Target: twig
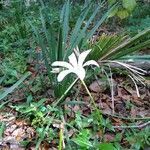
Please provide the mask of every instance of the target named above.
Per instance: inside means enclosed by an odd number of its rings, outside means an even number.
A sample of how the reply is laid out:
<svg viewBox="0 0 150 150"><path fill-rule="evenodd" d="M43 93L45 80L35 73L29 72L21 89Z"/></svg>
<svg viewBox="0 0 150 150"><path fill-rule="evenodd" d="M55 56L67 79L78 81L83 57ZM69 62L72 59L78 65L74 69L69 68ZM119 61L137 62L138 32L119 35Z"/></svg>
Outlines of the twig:
<svg viewBox="0 0 150 150"><path fill-rule="evenodd" d="M114 115L115 111L114 108L115 110L114 106L115 108L114 103L114 90L113 79L111 69L109 65L108 65L110 72L110 84L111 92L112 106L112 112Z"/></svg>
<svg viewBox="0 0 150 150"><path fill-rule="evenodd" d="M136 89L137 95L139 98L140 96L140 95L138 87L134 79L131 75L127 75L130 77L134 84Z"/></svg>
<svg viewBox="0 0 150 150"><path fill-rule="evenodd" d="M108 80L109 86L110 84L111 93L112 107L112 112L114 115L114 90L113 85L112 76L111 69L110 71L111 75L111 79L109 79L109 76L105 70L104 68L103 71L106 76ZM108 65L109 69L111 68L109 67Z"/></svg>
<svg viewBox="0 0 150 150"><path fill-rule="evenodd" d="M112 117L121 119L126 120L150 120L150 117L138 118L134 118L124 117L116 115L106 113L102 112L103 115L107 115Z"/></svg>
<svg viewBox="0 0 150 150"><path fill-rule="evenodd" d="M150 121L147 122L139 125L123 126L113 126L113 128L137 128L141 129L149 125L150 125Z"/></svg>

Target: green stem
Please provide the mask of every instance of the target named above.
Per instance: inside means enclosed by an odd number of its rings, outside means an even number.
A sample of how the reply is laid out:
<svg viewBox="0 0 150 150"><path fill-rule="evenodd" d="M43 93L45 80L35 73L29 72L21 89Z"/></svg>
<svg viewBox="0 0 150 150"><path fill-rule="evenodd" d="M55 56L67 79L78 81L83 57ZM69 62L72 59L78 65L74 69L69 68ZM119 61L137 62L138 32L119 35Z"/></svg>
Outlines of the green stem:
<svg viewBox="0 0 150 150"><path fill-rule="evenodd" d="M89 95L94 107L95 108L97 113L99 115L100 121L102 117L100 112L96 105L95 101L94 100L94 99L91 94L84 81L85 80L81 80L81 81L85 88L88 94Z"/></svg>
<svg viewBox="0 0 150 150"><path fill-rule="evenodd" d="M58 150L62 150L63 144L63 132L61 127L59 135L60 136L59 139L59 145Z"/></svg>
<svg viewBox="0 0 150 150"><path fill-rule="evenodd" d="M77 81L79 79L77 78L68 88L64 93L53 105L53 107L55 107L60 104L63 100L64 98L74 85Z"/></svg>
<svg viewBox="0 0 150 150"><path fill-rule="evenodd" d="M97 108L96 104L92 96L85 83L84 80L81 80L81 81L85 88L87 92L90 97L90 99L91 99L93 104L95 108Z"/></svg>

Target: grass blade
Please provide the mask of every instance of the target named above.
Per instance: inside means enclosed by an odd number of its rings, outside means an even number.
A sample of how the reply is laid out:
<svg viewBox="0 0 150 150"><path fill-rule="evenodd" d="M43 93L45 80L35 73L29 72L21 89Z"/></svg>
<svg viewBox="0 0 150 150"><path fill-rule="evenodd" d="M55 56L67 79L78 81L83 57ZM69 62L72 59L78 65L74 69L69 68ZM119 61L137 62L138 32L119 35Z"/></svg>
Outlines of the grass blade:
<svg viewBox="0 0 150 150"><path fill-rule="evenodd" d="M62 15L61 14L61 19L62 23L61 21L62 27L62 42L63 40L62 44L62 48L63 52L62 50L63 54L67 45L68 36L69 32L69 20L70 8L70 4L69 0L64 4L64 6L61 13ZM67 53L66 51L65 53Z"/></svg>
<svg viewBox="0 0 150 150"><path fill-rule="evenodd" d="M26 78L31 75L31 72L27 72L25 75L12 86L9 88L5 90L5 92L0 95L0 100L1 100L6 97L6 96L14 91Z"/></svg>

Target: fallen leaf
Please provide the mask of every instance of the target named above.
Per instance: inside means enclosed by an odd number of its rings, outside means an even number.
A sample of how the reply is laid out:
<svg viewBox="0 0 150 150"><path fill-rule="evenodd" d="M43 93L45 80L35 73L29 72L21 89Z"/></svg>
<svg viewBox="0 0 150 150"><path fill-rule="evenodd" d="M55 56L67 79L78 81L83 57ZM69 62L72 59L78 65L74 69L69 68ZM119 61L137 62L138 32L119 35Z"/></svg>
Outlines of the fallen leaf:
<svg viewBox="0 0 150 150"><path fill-rule="evenodd" d="M27 123L25 120L21 120L19 119L15 121L15 124L20 127L28 124Z"/></svg>
<svg viewBox="0 0 150 150"><path fill-rule="evenodd" d="M16 129L14 132L13 132L11 136L15 137L16 141L21 141L25 138L26 138L25 130L21 128Z"/></svg>
<svg viewBox="0 0 150 150"><path fill-rule="evenodd" d="M104 142L110 142L114 140L115 136L115 135L110 133L106 133L104 136Z"/></svg>
<svg viewBox="0 0 150 150"><path fill-rule="evenodd" d="M100 92L104 92L106 89L108 85L106 81L104 82L103 82L99 80L100 81L95 81L90 84L89 89L94 92L99 93Z"/></svg>
<svg viewBox="0 0 150 150"><path fill-rule="evenodd" d="M17 128L17 125L13 124L15 125L7 126L7 127L5 131L4 130L4 134L8 136L9 135L11 135L13 131Z"/></svg>

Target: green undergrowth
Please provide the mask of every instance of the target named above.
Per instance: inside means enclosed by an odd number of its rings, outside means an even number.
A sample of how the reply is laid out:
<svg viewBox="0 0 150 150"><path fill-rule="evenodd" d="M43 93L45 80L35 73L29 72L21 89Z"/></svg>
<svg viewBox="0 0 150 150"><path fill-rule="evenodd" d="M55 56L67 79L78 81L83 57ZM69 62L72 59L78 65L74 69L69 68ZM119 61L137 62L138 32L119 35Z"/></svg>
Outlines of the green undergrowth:
<svg viewBox="0 0 150 150"><path fill-rule="evenodd" d="M25 147L31 143L38 149L42 142L46 141L52 146L60 150L62 149L71 150L75 149L88 150L98 149L103 150L114 150L131 149L139 150L150 146L149 138L150 128L147 126L143 128L125 128L121 130L114 127L113 117L118 117L104 114L98 109L99 113L91 106L89 101L85 103L84 96L88 96L84 91L82 85L78 82L74 82L75 78L72 74L59 84L57 81L57 75L53 74L51 64L55 61L68 61L68 57L78 45L80 53L88 49L92 49L89 58L100 62L101 67L96 69L92 67L86 70L85 83L88 85L95 80L107 81L108 85L109 96L111 97L113 74L117 73L121 76L130 76L132 83L140 82L143 78L138 73L139 70L125 65L122 72L118 67L116 72L110 68L110 64L131 60L144 60L149 61L149 55L141 57L132 55L142 49L148 49L150 44L149 35L150 31L149 26L149 11L148 6L137 6L130 17L122 21L122 27L126 26L125 33L110 34L101 34L93 41L93 37L100 28L103 22L103 27L109 23L109 12L119 4L114 4L110 9L103 0L101 6L99 1L88 1L84 3L83 1L67 1L66 3L62 0L57 1L53 3L50 1L45 1L33 2L31 6L27 7L23 0L13 1L11 5L0 7L1 11L0 15L0 110L5 112L8 108L16 112L16 117L26 120L30 126L34 127L36 135L33 139L23 141L21 144ZM23 92L24 96L19 103L11 100L18 90ZM135 119L128 121L122 121L121 126L131 126L135 125ZM0 122L0 138L2 138L6 127L4 122ZM57 103L61 97L60 105L52 105ZM127 104L123 107L133 106L133 104ZM146 123L147 119L142 122Z"/></svg>

